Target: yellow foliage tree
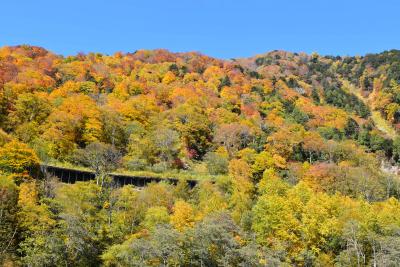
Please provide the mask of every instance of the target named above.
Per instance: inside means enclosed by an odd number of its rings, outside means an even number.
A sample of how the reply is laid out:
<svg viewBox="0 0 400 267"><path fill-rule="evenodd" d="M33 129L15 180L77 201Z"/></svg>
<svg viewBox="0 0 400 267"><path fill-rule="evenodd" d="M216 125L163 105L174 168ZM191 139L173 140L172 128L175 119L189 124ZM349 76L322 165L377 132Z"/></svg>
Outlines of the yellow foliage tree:
<svg viewBox="0 0 400 267"><path fill-rule="evenodd" d="M183 200L179 200L177 201L176 201L173 208L173 212L171 216L171 224L179 231L184 231L185 229L193 227L195 222L195 213L193 208L192 205Z"/></svg>
<svg viewBox="0 0 400 267"><path fill-rule="evenodd" d="M39 160L34 151L24 144L16 141L11 141L0 148L0 170L10 173L16 173L21 174L25 172L34 175L38 174L39 168Z"/></svg>
<svg viewBox="0 0 400 267"><path fill-rule="evenodd" d="M252 196L254 189L253 184L251 180L252 171L250 166L243 160L233 159L229 164L229 173L231 177L232 184L231 195L229 203L232 210L232 216L234 220L238 223L240 223L243 216L251 209L252 201Z"/></svg>

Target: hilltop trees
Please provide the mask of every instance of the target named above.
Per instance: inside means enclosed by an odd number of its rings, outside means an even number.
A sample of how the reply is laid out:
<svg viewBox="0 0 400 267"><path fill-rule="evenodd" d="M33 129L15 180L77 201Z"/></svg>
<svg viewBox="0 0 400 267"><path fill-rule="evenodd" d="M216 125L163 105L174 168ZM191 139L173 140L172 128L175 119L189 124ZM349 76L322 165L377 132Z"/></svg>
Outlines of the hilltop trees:
<svg viewBox="0 0 400 267"><path fill-rule="evenodd" d="M2 48L1 98L5 105L1 112L2 129L35 148L44 159L74 163L76 153L92 143L109 144L119 150L123 158L122 167L135 170L167 171L177 169L192 170L199 161L206 161L211 174L226 174L228 163L242 149L251 148L260 153L267 143L270 153L281 156L287 160L306 160L313 162L324 159L321 143L324 139L355 139L375 152L383 150L387 157L391 156L391 144L363 119L368 119L370 114L366 105L348 90L349 83L342 79L357 80L345 64L353 66L361 63L352 58L337 58L291 54L277 51L255 59L257 68L245 61L229 62L214 59L194 53L175 54L162 50L108 56L97 54L80 55L62 58L36 47L23 46ZM371 94L371 108L380 110L390 122L396 123L396 80L390 81L383 75L376 77L362 65L364 85L369 88L373 85L377 88ZM370 59L375 69L378 65L371 56L362 59L367 63ZM376 62L391 62L386 54Z"/></svg>

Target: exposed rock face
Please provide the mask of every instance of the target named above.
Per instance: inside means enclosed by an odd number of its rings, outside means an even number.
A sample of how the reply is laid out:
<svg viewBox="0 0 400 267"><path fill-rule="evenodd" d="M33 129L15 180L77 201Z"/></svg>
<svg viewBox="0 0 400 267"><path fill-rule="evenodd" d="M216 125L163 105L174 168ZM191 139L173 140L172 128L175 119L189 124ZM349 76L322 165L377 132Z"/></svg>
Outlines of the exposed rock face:
<svg viewBox="0 0 400 267"><path fill-rule="evenodd" d="M383 172L395 175L400 175L400 167L396 165L392 165L389 161L382 160L381 163L381 169Z"/></svg>

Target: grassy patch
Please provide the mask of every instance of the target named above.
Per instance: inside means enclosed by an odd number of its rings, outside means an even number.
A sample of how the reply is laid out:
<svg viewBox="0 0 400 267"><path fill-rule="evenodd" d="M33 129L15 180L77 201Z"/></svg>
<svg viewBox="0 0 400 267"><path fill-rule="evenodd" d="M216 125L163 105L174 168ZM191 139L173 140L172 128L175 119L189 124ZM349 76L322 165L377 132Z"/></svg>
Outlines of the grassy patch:
<svg viewBox="0 0 400 267"><path fill-rule="evenodd" d="M374 123L378 129L384 133L389 137L393 139L397 134L396 131L388 121L383 118L379 112L380 111L371 111L371 117L374 122ZM345 90L355 95L356 96L368 106L368 100L364 97L361 94L360 90L353 85L351 84L347 81L342 81L344 86Z"/></svg>

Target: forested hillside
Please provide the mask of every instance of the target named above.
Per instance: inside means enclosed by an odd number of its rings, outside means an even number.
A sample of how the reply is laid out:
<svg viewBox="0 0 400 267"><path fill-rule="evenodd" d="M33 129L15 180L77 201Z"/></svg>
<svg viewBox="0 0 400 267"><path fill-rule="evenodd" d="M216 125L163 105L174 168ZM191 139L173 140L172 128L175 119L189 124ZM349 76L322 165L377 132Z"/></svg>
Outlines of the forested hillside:
<svg viewBox="0 0 400 267"><path fill-rule="evenodd" d="M358 57L335 57L279 51L244 59L220 60L197 53L172 53L165 50L147 50L109 55L94 53L60 57L38 46L0 47L0 263L9 266L315 266L398 266L400 262L400 182L397 167L400 163L400 141L397 134L400 124L400 51L392 51ZM64 184L40 170L41 164L91 169L96 175L95 181ZM178 186L165 183L152 184L142 190L129 186L119 187L108 176L112 172L179 178ZM200 181L195 188L188 188L185 178Z"/></svg>

